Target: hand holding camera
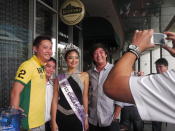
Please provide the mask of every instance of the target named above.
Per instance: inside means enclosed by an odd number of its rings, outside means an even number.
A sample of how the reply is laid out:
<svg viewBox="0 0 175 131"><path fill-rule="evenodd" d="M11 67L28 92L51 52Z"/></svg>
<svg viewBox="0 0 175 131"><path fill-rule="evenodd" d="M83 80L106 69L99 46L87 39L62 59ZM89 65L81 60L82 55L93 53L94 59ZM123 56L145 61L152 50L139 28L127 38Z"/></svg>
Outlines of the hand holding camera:
<svg viewBox="0 0 175 131"><path fill-rule="evenodd" d="M166 37L167 40L171 40L173 45L171 46L173 47L171 47L167 45L163 45L162 47L168 51L171 55L175 57L175 33L171 32L165 32L163 33L167 35L167 39Z"/></svg>
<svg viewBox="0 0 175 131"><path fill-rule="evenodd" d="M167 40L172 40L173 46L175 43L175 33L173 32L165 32L163 33L167 35L167 39L166 37Z"/></svg>
<svg viewBox="0 0 175 131"><path fill-rule="evenodd" d="M153 33L152 37L151 38L151 43L158 45L163 45L167 42L166 37L167 39L167 35L162 33Z"/></svg>
<svg viewBox="0 0 175 131"><path fill-rule="evenodd" d="M143 52L148 49L151 48L155 47L155 45L154 44L150 42L150 40L154 32L155 31L151 29L149 30L144 30L142 31L136 30L132 39L132 44L138 47L140 53Z"/></svg>
<svg viewBox="0 0 175 131"><path fill-rule="evenodd" d="M160 45L165 49L173 56L175 57L175 33L171 32L158 33L154 33L154 30L150 29L151 30L146 30L140 31L136 30L136 32L135 32L132 40L132 44L138 47L140 53L141 52L142 52L148 49L153 48L157 45ZM166 40L171 40L173 45L174 46L170 47L169 46L165 44L168 41Z"/></svg>

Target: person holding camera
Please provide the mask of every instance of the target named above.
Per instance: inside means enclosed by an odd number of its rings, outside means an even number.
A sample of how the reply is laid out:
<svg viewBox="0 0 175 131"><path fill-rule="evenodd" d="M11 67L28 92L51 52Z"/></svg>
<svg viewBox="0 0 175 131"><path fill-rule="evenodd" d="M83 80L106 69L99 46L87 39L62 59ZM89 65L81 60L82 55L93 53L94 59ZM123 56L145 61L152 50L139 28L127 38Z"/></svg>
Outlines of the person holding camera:
<svg viewBox="0 0 175 131"><path fill-rule="evenodd" d="M175 115L173 115L175 111L175 105L174 101L175 97L175 87L174 89L175 81L175 69L170 70L164 73L145 76L139 77L135 76L131 76L132 68L135 62L139 57L142 52L148 49L152 48L156 46L150 42L150 40L155 30L149 29L151 30L136 31L132 39L132 43L129 47L128 52L124 54L110 72L104 84L104 92L111 98L118 101L122 101L136 104L138 111L140 115L143 120L156 121L162 121L171 123L175 123ZM163 45L163 48L167 50L172 56L175 56L175 33L171 32L165 32L168 40L172 40L173 47L166 46L168 45Z"/></svg>

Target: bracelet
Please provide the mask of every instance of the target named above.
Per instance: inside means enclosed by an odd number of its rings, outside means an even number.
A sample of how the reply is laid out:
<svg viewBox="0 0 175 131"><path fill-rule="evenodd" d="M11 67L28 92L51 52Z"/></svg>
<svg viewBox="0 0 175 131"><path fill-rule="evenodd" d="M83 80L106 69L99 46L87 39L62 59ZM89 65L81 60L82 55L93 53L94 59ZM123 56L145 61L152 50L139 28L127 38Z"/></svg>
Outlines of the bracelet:
<svg viewBox="0 0 175 131"><path fill-rule="evenodd" d="M134 50L130 50L127 52L130 52L134 54L134 56L135 54L138 60L139 58L139 54Z"/></svg>

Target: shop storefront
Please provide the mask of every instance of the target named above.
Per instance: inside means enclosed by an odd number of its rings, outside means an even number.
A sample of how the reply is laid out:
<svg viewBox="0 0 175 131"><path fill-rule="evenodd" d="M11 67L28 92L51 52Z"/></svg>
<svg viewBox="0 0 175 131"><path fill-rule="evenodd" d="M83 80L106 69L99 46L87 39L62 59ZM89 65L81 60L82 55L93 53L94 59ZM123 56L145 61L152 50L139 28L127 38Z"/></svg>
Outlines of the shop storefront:
<svg viewBox="0 0 175 131"><path fill-rule="evenodd" d="M9 105L10 90L14 81L15 74L18 67L21 63L32 56L32 42L35 37L39 35L44 35L51 36L53 41L53 55L57 60L58 69L57 74L59 70L60 71L64 70L65 65L61 50L68 43L74 43L82 49L83 42L81 32L81 24L72 25L68 25L62 22L59 18L59 9L62 4L65 0L21 0L8 0L0 2L0 108L4 107ZM82 69L82 61L81 59L80 70Z"/></svg>

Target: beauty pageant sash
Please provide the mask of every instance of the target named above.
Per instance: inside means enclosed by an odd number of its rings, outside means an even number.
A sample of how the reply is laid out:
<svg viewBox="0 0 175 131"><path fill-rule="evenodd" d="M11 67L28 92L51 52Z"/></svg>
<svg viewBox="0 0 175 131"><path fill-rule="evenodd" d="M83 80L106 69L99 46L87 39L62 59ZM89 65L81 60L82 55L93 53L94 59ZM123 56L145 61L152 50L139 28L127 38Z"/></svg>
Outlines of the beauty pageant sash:
<svg viewBox="0 0 175 131"><path fill-rule="evenodd" d="M84 126L85 114L83 105L81 105L79 101L71 87L71 86L66 78L65 74L62 74L58 76L59 80L59 85L66 99L74 112L78 118L81 122L82 123L83 131L84 131Z"/></svg>

